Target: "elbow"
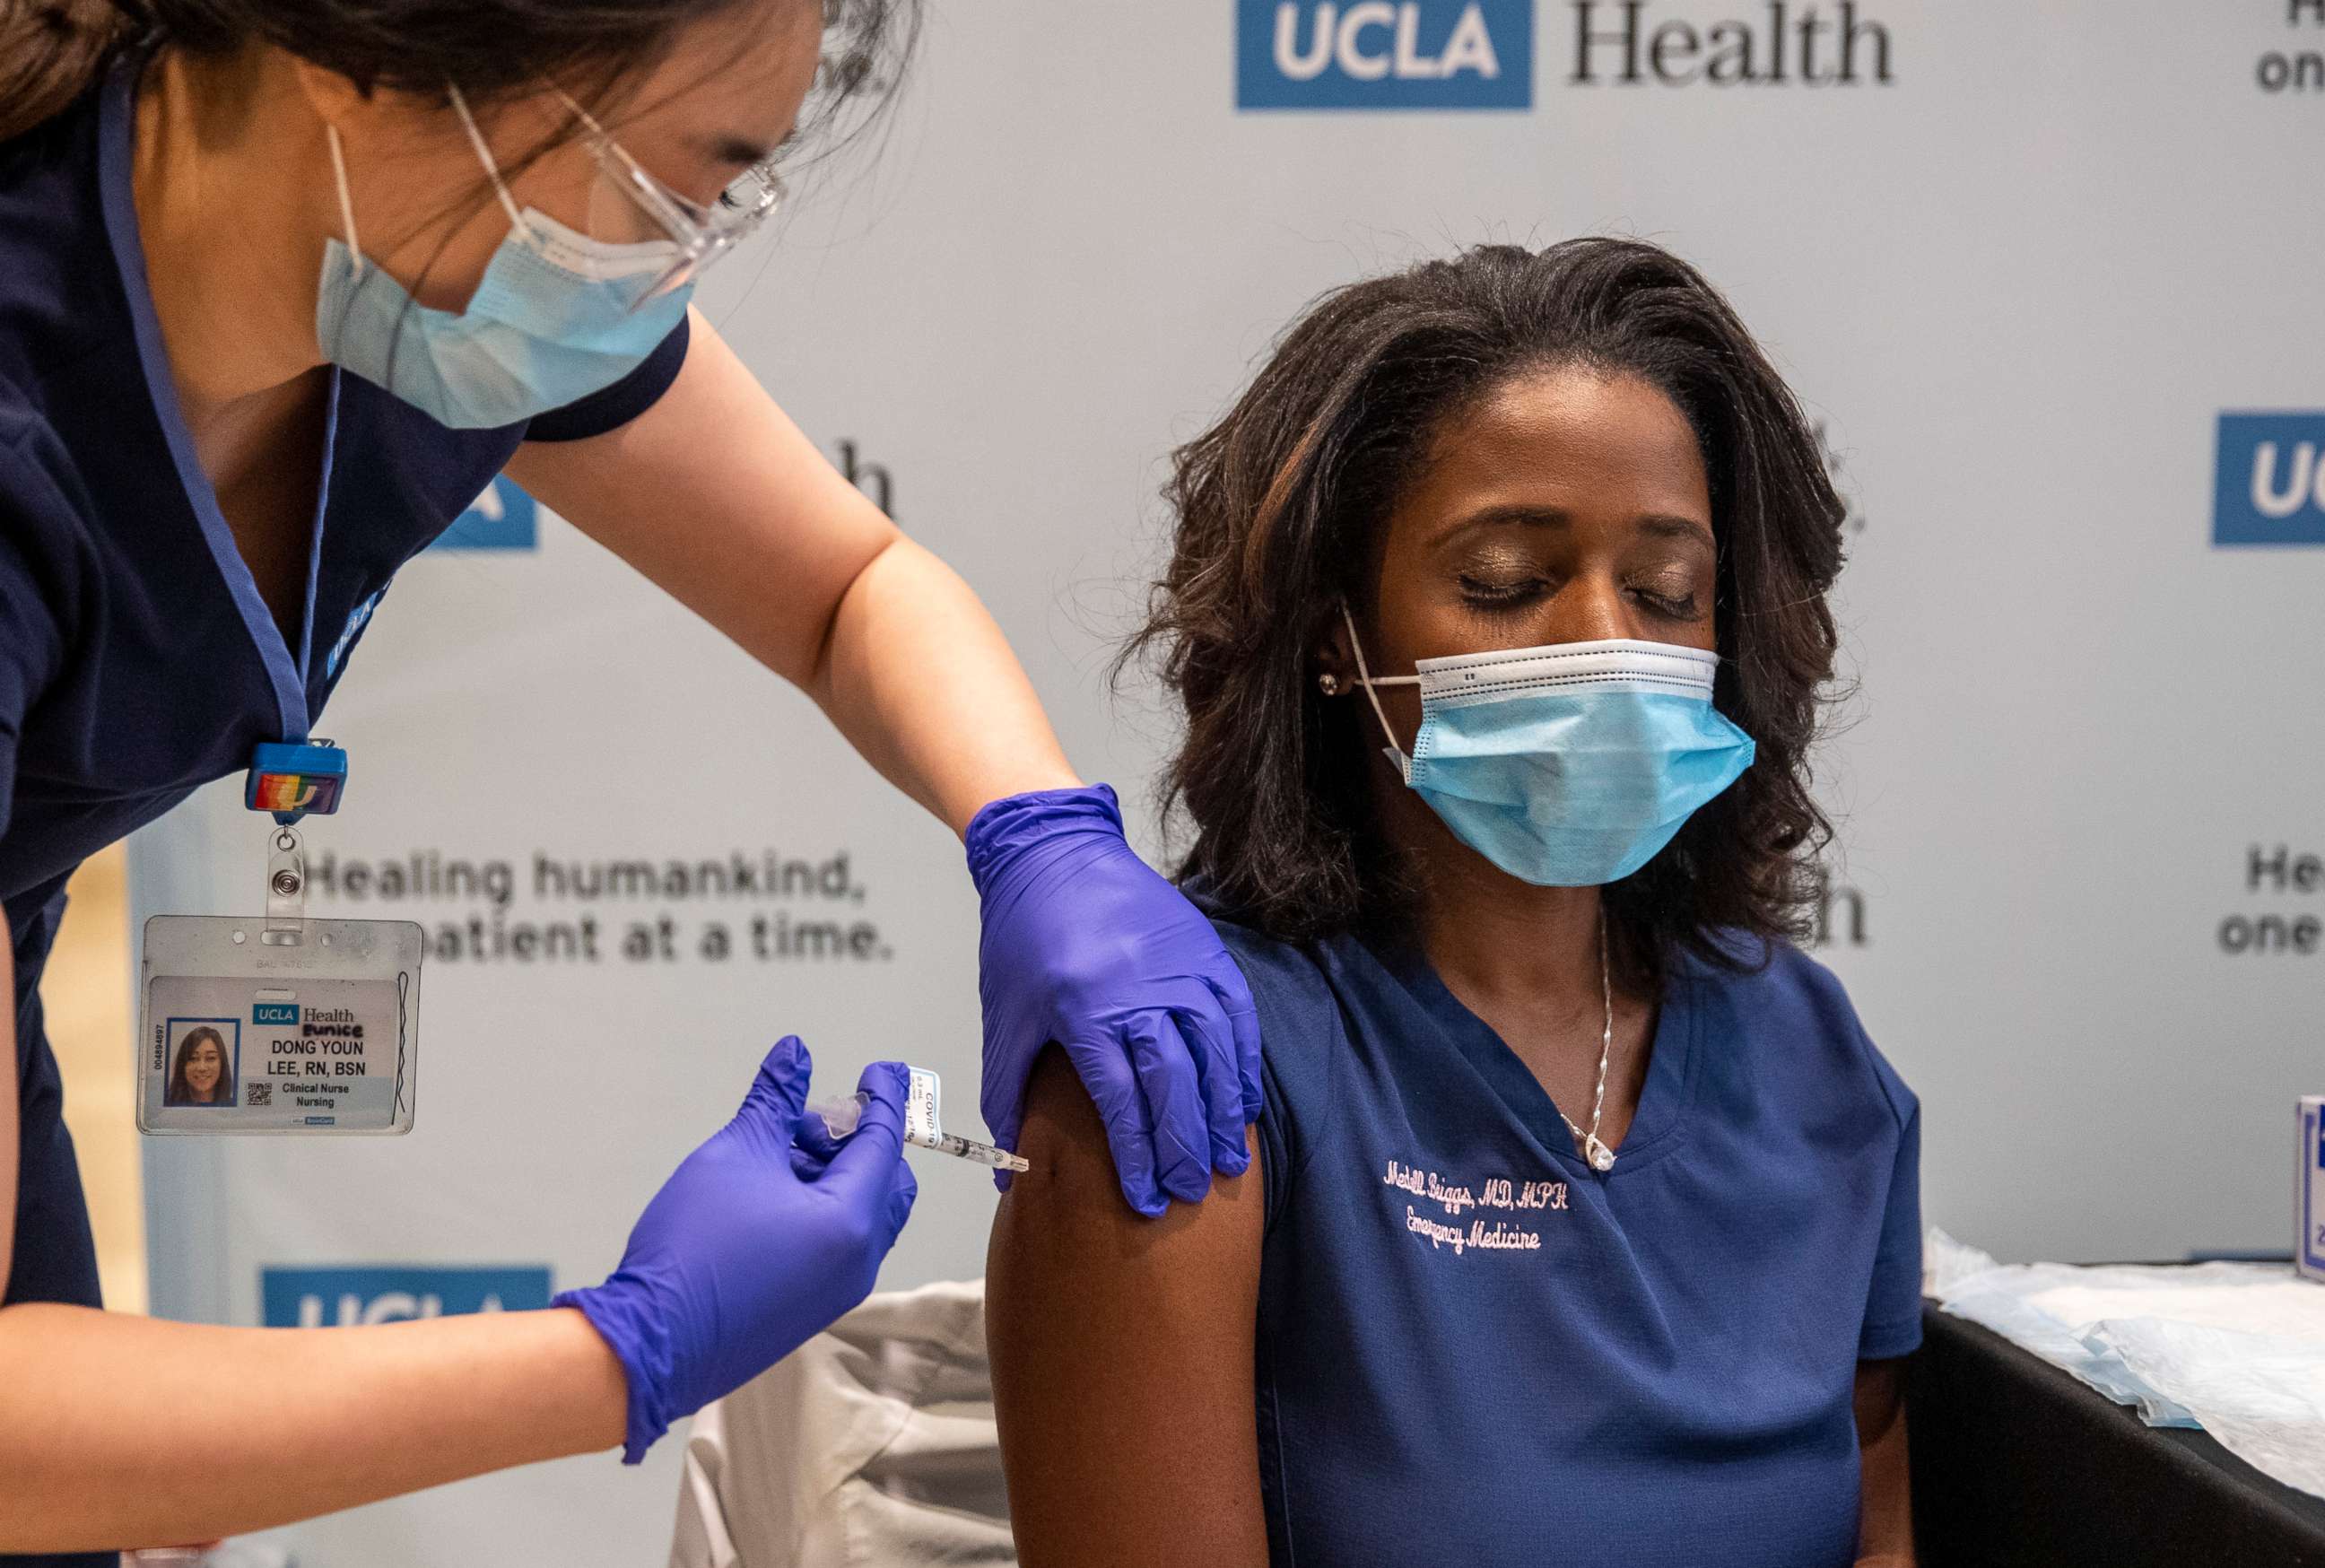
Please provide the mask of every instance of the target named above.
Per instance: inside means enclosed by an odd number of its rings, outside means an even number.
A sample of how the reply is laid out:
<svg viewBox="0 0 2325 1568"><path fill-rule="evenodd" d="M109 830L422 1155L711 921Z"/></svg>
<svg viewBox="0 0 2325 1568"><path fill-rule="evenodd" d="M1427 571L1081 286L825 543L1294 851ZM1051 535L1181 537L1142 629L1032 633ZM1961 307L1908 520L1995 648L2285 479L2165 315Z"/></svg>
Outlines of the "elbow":
<svg viewBox="0 0 2325 1568"><path fill-rule="evenodd" d="M868 598L908 542L891 526L886 535L846 574L820 619L804 629L790 649L783 650L766 662L824 708L829 709L838 691L839 654L849 620Z"/></svg>

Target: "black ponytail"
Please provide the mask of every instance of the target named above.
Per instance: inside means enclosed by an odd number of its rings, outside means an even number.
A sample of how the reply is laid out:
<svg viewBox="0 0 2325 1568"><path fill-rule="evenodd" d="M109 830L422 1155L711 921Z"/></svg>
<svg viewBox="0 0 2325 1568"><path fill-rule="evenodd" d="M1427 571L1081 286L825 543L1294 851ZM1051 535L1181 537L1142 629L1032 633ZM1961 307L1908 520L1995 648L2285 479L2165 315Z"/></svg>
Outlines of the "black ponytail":
<svg viewBox="0 0 2325 1568"><path fill-rule="evenodd" d="M79 95L97 77L107 59L132 33L135 20L125 8L108 0L0 0L0 143L43 123Z"/></svg>
<svg viewBox="0 0 2325 1568"><path fill-rule="evenodd" d="M557 82L586 103L594 103L658 62L685 26L749 5L753 0L0 0L0 143L43 123L88 89L118 50L147 37L199 53L224 53L255 42L271 45L346 77L360 88L436 93L449 82L477 105ZM877 101L900 74L917 31L920 0L820 0L825 19L825 54L802 130L804 141L844 120L850 105L869 96Z"/></svg>

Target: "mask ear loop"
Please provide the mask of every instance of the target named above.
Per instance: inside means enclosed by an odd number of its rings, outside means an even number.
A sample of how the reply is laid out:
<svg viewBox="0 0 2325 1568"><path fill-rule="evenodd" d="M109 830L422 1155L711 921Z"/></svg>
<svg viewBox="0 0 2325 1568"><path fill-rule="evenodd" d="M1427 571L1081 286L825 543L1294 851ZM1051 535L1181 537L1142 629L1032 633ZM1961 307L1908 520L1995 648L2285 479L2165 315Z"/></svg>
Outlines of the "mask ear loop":
<svg viewBox="0 0 2325 1568"><path fill-rule="evenodd" d="M341 141L336 126L326 122L327 142L334 168L338 196L347 247L352 259L354 277L360 280L367 265L357 240L347 176L345 166Z"/></svg>
<svg viewBox="0 0 2325 1568"><path fill-rule="evenodd" d="M498 200L511 219L513 229L520 233L529 233L528 228L467 105L464 97L456 85L447 82L446 88L449 97L475 150L492 183Z"/></svg>
<svg viewBox="0 0 2325 1568"><path fill-rule="evenodd" d="M1350 610L1344 600L1340 606L1358 673L1357 682L1365 691L1388 743L1383 751L1397 766L1403 781L1410 784L1412 768L1411 760L1400 747L1375 689L1382 685L1420 685L1420 676L1390 676L1376 678L1370 676Z"/></svg>
<svg viewBox="0 0 2325 1568"><path fill-rule="evenodd" d="M581 125L593 135L603 140L610 141L611 137L584 107L569 93L560 88L556 89L560 99Z"/></svg>

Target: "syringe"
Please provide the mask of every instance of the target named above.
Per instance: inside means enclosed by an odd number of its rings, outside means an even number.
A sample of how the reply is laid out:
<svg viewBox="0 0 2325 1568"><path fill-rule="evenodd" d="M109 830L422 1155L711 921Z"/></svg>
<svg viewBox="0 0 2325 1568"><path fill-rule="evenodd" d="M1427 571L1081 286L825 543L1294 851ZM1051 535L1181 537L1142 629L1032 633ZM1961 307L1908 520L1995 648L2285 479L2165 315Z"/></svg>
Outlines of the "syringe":
<svg viewBox="0 0 2325 1568"><path fill-rule="evenodd" d="M928 1147L988 1166L1021 1173L1030 1171L1030 1164L1023 1157L982 1142L961 1137L956 1135L942 1134L933 1143L910 1137L906 1141L920 1146Z"/></svg>
<svg viewBox="0 0 2325 1568"><path fill-rule="evenodd" d="M905 1143L940 1152L991 1167L1019 1173L1030 1171L1030 1163L1020 1156L980 1141L942 1132L940 1125L940 1079L934 1071L908 1067L909 1083L903 1137ZM868 1097L862 1090L844 1099L810 1102L807 1110L822 1118L832 1137L842 1138L855 1132Z"/></svg>

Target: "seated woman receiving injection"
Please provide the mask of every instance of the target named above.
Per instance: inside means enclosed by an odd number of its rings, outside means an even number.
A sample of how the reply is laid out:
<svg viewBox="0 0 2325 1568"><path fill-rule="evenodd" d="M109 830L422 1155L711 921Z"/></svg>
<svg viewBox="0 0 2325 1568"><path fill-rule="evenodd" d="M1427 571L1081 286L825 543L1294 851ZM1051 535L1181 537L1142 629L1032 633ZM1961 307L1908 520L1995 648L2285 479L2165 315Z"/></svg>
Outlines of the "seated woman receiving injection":
<svg viewBox="0 0 2325 1568"><path fill-rule="evenodd" d="M1540 253L1495 246L1330 294L1295 326L1233 411L1177 456L1177 546L1144 638L1184 707L1186 736L1168 778L1194 830L1182 877L1226 935L1257 1000L1265 1072L1255 1170L1156 1222L1131 1213L1112 1183L1101 1123L1061 1054L1040 1072L990 1257L989 1331L1012 1513L1026 1568L1129 1564L1816 1565L1912 1562L1898 1362L1920 1341L1917 1103L1868 1041L1837 980L1792 946L1827 827L1808 793L1806 760L1836 643L1825 597L1840 565L1840 507L1798 405L1726 302L1690 268L1647 244L1584 239Z"/></svg>

